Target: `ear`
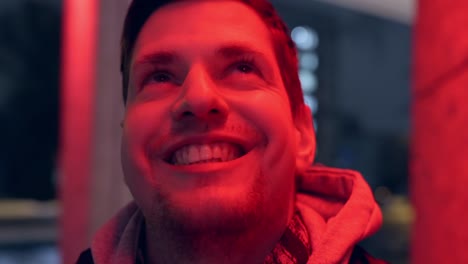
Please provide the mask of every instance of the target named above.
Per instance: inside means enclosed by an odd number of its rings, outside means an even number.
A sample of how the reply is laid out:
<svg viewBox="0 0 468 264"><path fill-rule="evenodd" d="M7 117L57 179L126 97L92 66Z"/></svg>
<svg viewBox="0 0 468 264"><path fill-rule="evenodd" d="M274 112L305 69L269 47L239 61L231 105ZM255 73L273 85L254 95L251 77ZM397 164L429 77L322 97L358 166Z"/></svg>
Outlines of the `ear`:
<svg viewBox="0 0 468 264"><path fill-rule="evenodd" d="M297 114L298 114L295 120L296 134L296 174L302 174L312 164L315 158L316 144L315 131L313 123L312 114L310 108L305 104L301 106Z"/></svg>

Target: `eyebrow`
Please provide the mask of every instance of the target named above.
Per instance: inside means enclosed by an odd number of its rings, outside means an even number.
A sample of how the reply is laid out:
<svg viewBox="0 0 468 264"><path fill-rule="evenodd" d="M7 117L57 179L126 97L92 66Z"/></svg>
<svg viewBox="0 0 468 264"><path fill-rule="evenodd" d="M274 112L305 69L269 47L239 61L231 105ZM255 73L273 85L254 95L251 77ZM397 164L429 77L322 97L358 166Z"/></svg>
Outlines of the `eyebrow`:
<svg viewBox="0 0 468 264"><path fill-rule="evenodd" d="M161 51L157 52L146 55L139 59L134 63L134 67L136 67L140 65L149 64L169 64L179 59L179 57L175 52L171 51Z"/></svg>
<svg viewBox="0 0 468 264"><path fill-rule="evenodd" d="M233 59L242 56L249 55L253 56L258 57L263 61L268 61L266 55L260 51L253 48L248 45L236 43L229 43L221 46L215 50L214 54L222 57L226 59ZM146 55L141 58L137 59L131 68L135 69L143 65L168 65L180 60L181 60L181 56L177 52L173 51L159 51Z"/></svg>
<svg viewBox="0 0 468 264"><path fill-rule="evenodd" d="M227 44L222 46L216 50L215 54L220 55L225 58L234 58L245 55L252 55L260 57L265 60L266 60L266 55L259 51L249 46L241 44Z"/></svg>

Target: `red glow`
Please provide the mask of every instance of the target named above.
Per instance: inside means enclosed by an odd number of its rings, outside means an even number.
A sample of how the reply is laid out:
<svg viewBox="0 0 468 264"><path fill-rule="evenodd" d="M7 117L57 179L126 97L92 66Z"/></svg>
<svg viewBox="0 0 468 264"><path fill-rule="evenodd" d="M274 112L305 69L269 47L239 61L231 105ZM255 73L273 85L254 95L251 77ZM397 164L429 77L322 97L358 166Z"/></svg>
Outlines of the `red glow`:
<svg viewBox="0 0 468 264"><path fill-rule="evenodd" d="M63 263L74 263L80 251L85 248L88 243L88 226L90 207L88 202L90 193L89 178L91 170L91 149L93 114L93 101L95 85L96 59L96 46L98 1L92 0L64 0L63 23L61 86L61 109L60 172L61 176L59 190L62 208L61 225L61 240L60 244L63 255Z"/></svg>
<svg viewBox="0 0 468 264"><path fill-rule="evenodd" d="M413 121L411 167L411 194L416 214L416 218L412 228L411 263L468 263L468 255L466 251L466 240L468 236L466 203L468 196L466 189L468 182L468 153L466 149L468 142L467 132L468 128L468 108L465 103L468 96L468 37L466 33L468 2L463 0L448 1L442 0L419 1L415 33L413 90L412 117Z"/></svg>

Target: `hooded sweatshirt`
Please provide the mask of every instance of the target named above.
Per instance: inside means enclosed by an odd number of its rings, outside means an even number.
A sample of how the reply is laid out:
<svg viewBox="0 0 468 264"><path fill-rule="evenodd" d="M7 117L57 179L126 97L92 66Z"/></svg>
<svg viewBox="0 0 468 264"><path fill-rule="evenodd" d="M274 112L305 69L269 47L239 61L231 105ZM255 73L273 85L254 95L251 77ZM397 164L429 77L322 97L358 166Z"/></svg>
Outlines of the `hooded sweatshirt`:
<svg viewBox="0 0 468 264"><path fill-rule="evenodd" d="M382 224L382 214L368 185L360 174L354 171L327 167L319 165L313 165L302 175L298 176L296 199L296 206L302 217L302 221L307 231L312 252L308 260L307 264L344 264L350 262L351 254L356 254L355 247L357 243L376 232ZM144 225L144 217L136 204L131 202L101 228L96 234L91 245L91 253L95 264L137 264L138 244L141 232Z"/></svg>

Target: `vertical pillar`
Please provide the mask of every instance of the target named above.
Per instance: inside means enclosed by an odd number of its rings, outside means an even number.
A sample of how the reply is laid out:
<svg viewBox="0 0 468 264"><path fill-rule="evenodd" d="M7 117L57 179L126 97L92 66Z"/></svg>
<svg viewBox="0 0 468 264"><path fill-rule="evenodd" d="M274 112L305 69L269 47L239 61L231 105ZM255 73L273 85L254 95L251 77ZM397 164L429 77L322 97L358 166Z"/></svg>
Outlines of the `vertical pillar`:
<svg viewBox="0 0 468 264"><path fill-rule="evenodd" d="M59 197L62 206L60 247L62 252L63 263L75 263L80 252L90 246L93 235L99 227L130 199L129 193L124 185L120 162L120 140L121 132L119 124L123 117L123 106L119 67L119 57L120 37L125 13L130 0L64 0L63 21L61 109L61 133L60 170L61 175Z"/></svg>
<svg viewBox="0 0 468 264"><path fill-rule="evenodd" d="M60 231L60 247L64 263L74 263L79 253L87 244L89 232L90 200L90 181L92 166L92 130L94 106L96 57L97 16L98 2L94 0L64 0L63 5L62 52L61 70L60 109L60 133L59 170L60 175L58 192L61 206Z"/></svg>
<svg viewBox="0 0 468 264"><path fill-rule="evenodd" d="M468 1L462 0L421 0L415 25L413 97L412 116L413 120L411 160L411 194L416 214L412 237L411 263L419 264L442 263L468 263L468 227L467 223L468 217L468 103L468 35L467 31L468 19Z"/></svg>

